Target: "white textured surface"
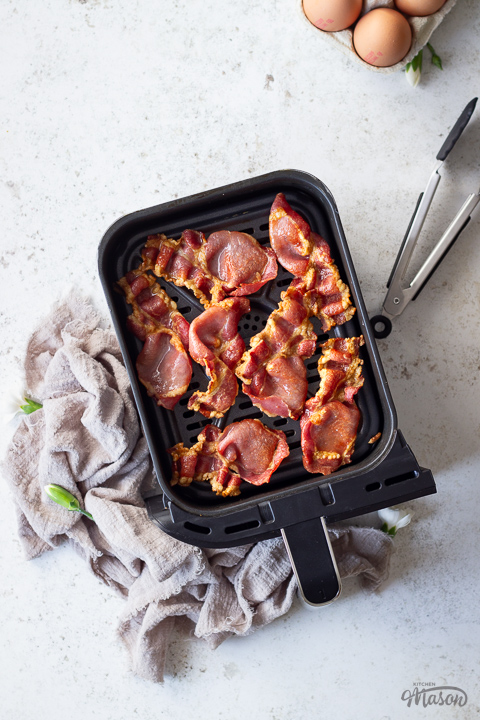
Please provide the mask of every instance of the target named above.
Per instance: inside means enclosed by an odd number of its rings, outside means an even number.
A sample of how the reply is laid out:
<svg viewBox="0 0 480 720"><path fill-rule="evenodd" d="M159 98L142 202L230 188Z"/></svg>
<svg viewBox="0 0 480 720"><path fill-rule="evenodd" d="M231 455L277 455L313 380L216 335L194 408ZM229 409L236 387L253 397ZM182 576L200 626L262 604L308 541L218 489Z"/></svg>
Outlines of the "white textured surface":
<svg viewBox="0 0 480 720"><path fill-rule="evenodd" d="M425 61L423 83L413 91L400 73L385 77L367 72L306 31L293 0L180 1L98 0L3 0L0 6L2 110L0 304L2 393L20 359L27 335L55 297L71 283L81 285L107 317L96 268L96 246L110 223L127 212L275 169L293 167L314 173L330 187L336 199L369 311L378 310L390 269L419 192L423 189L442 141L463 107L478 92L480 19L477 0L459 2L431 39L445 66L443 74ZM165 686L154 686L132 676L114 630L123 602L92 578L77 556L63 547L27 565L16 538L14 512L5 485L1 484L1 718L48 720L159 718L304 720L319 717L365 720L430 716L469 719L479 716L480 665L478 529L479 485L479 337L480 283L479 212L418 300L395 322L393 334L379 345L403 429L420 462L434 470L439 495L411 502L415 521L397 537L390 580L376 596L364 595L354 581L345 583L342 600L315 613L296 606L287 616L250 638L229 641L213 653L198 642L178 640L173 647ZM445 167L444 178L416 260L416 266L467 195L480 186L480 116L478 111ZM470 698L465 708L406 708L401 693L421 681L462 687Z"/></svg>

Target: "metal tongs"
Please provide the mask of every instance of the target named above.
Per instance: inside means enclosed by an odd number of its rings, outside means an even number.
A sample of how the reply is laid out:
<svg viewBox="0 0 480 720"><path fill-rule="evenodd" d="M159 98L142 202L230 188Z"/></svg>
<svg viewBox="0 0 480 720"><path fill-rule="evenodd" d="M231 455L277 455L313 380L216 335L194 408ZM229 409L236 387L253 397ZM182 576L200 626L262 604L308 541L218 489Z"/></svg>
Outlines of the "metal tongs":
<svg viewBox="0 0 480 720"><path fill-rule="evenodd" d="M445 160L455 145L472 116L478 98L474 98L468 103L449 134L436 157L437 161L424 192L420 194L415 210L400 248L387 284L388 291L385 298L381 314L370 318L375 338L386 338L392 330L392 319L402 313L409 302L415 300L468 223L475 208L480 201L480 193L470 194L410 284L406 285L404 279L411 257L441 178L440 171Z"/></svg>

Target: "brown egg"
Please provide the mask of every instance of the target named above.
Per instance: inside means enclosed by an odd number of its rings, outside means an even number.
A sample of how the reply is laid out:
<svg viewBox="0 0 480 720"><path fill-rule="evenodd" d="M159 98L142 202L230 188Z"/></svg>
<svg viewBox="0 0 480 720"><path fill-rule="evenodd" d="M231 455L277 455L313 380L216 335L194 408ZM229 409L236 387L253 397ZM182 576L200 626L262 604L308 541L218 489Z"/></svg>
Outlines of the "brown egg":
<svg viewBox="0 0 480 720"><path fill-rule="evenodd" d="M352 25L358 18L362 9L362 0L303 0L303 7L305 14L311 23L321 30L331 32L345 29Z"/></svg>
<svg viewBox="0 0 480 720"><path fill-rule="evenodd" d="M413 16L421 16L421 17L430 15L438 11L444 4L446 0L395 0L395 4L398 10L406 14Z"/></svg>
<svg viewBox="0 0 480 720"><path fill-rule="evenodd" d="M386 8L377 8L365 14L359 21L354 29L353 41L356 52L365 62L378 67L387 67L395 64L403 59L410 49L412 40L412 32L409 24L405 17L395 10Z"/></svg>

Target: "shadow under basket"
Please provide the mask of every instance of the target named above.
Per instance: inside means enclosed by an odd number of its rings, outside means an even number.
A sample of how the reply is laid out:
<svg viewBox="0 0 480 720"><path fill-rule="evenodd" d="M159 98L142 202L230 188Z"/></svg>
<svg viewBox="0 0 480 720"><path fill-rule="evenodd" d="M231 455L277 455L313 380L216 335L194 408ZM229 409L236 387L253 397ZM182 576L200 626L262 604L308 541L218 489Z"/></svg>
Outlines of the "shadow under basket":
<svg viewBox="0 0 480 720"><path fill-rule="evenodd" d="M323 183L308 173L285 169L132 213L118 220L105 234L99 246L99 272L152 458L158 484L144 495L150 518L167 534L192 545L216 548L237 546L283 535L304 601L315 606L329 603L340 594L341 584L327 532L328 524L437 492L431 471L420 467L397 427L396 414L333 196ZM269 243L268 224L270 207L277 193L284 192L288 201L328 243L343 280L348 283L357 312L349 322L333 328L329 335L322 334L318 321L313 317L314 328L319 336L316 354L306 362L310 397L317 392L319 379L317 365L321 343L329 337L364 336L365 344L361 349L365 382L356 399L362 415L352 462L327 477L310 474L303 468L299 421L265 415L240 391L233 407L216 424L222 427L245 418L260 418L267 427L284 431L291 452L266 484L257 487L242 481L239 497L225 498L213 494L209 483L193 482L189 487L170 486L171 460L167 449L179 442L191 447L203 427L212 421L188 409L188 399L195 389L208 386L204 372L196 363L189 389L172 412L157 406L138 379L134 365L142 344L125 328L130 309L116 281L141 263L141 251L148 235L161 232L177 239L185 228L201 229L206 235L219 229L238 230L254 235L261 245ZM252 310L240 320L239 331L246 342L263 327L293 277L279 266L278 276L249 298ZM190 291L159 280L190 323L204 309ZM379 440L372 444L368 441L380 433Z"/></svg>

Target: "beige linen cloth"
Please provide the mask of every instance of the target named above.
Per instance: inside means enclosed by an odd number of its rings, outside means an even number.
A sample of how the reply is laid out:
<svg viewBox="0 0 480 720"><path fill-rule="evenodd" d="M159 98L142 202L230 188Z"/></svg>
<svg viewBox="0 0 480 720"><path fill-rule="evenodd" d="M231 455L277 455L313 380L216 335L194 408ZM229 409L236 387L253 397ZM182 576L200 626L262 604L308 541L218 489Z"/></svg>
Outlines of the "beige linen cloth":
<svg viewBox="0 0 480 720"><path fill-rule="evenodd" d="M281 538L236 548L202 550L169 537L148 519L140 488L153 480L148 448L141 432L129 382L114 333L99 326L99 316L85 300L75 295L57 305L31 337L26 354L26 387L31 396L43 403L43 409L23 418L9 446L3 465L3 474L11 489L18 516L19 535L28 560L65 542L72 544L99 578L126 597L125 607L117 630L129 653L134 673L151 681L162 681L169 638L177 621L182 629L206 640L213 649L230 635L247 635L288 611L294 598L296 583ZM392 544L391 538L375 529L350 527L329 530L342 577L359 575L364 588L375 590L387 575ZM48 483L56 483L71 491L94 517L95 523L52 502L42 489ZM319 610L319 622L325 621Z"/></svg>

